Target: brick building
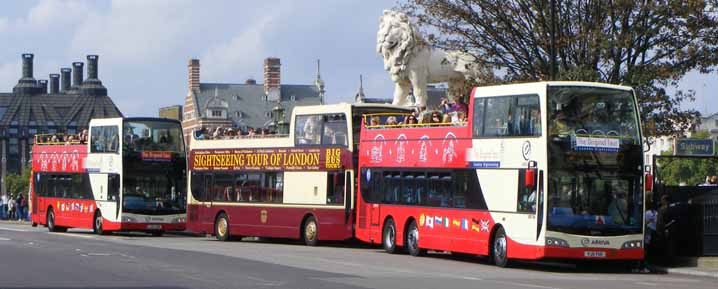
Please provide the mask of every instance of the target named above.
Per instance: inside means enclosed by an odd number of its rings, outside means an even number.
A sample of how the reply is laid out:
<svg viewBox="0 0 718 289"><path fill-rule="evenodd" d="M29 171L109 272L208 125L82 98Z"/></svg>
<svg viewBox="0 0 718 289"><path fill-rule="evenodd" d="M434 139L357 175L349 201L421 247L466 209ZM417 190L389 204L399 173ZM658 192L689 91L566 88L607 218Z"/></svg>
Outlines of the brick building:
<svg viewBox="0 0 718 289"><path fill-rule="evenodd" d="M174 106L163 107L159 109L159 117L164 118L172 119L180 121L182 121L182 106L180 105L172 105Z"/></svg>
<svg viewBox="0 0 718 289"><path fill-rule="evenodd" d="M245 131L249 128L267 128L273 125L272 113L278 106L284 110L284 122L289 123L292 109L296 106L322 104L324 99L324 83L320 76L318 64L315 84L281 84L281 64L279 58L266 58L264 62L264 82L260 84L252 79L248 79L242 83L212 83L200 82L200 60L191 58L188 65L189 75L188 88L188 94L185 98L182 122L186 141L190 139L192 132L202 127L229 126L239 128Z"/></svg>
<svg viewBox="0 0 718 289"><path fill-rule="evenodd" d="M0 93L0 163L1 191L5 192L5 178L7 174L12 173L20 174L29 165L32 145L36 134L58 133L75 134L88 127L90 119L96 118L122 117L121 113L107 94L107 90L98 77L98 55L87 55L88 77L84 80L83 75L84 62L72 62L72 68L60 68L60 74L49 74L49 80L36 80L33 76L33 54L22 54L22 76L11 92L7 93Z"/></svg>

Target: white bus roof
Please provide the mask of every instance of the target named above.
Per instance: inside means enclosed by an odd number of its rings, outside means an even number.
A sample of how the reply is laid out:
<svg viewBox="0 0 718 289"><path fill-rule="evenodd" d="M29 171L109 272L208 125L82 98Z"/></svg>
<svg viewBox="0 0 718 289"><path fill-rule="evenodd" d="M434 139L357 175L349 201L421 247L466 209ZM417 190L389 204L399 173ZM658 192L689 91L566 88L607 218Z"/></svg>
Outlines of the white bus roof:
<svg viewBox="0 0 718 289"><path fill-rule="evenodd" d="M575 86L592 87L614 89L630 91L633 89L627 86L596 82L572 81L542 81L540 82L532 82L512 84L485 86L476 87L474 91L474 97L478 97L489 96L499 94L514 94L518 91L536 91L544 89L549 86Z"/></svg>

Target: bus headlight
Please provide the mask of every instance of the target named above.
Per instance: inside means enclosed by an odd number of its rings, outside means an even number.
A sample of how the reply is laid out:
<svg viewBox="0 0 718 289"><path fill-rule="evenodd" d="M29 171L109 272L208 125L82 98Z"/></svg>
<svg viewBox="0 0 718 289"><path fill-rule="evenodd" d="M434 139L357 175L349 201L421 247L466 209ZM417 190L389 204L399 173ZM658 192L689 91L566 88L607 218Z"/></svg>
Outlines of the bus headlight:
<svg viewBox="0 0 718 289"><path fill-rule="evenodd" d="M547 246L564 247L569 247L569 246L568 242L562 239L557 238L547 237L546 240L546 244Z"/></svg>
<svg viewBox="0 0 718 289"><path fill-rule="evenodd" d="M129 222L127 223L137 222L137 221L134 217L128 216L123 216L122 218L122 222Z"/></svg>
<svg viewBox="0 0 718 289"><path fill-rule="evenodd" d="M184 223L186 222L186 218L184 217L173 218L173 223Z"/></svg>
<svg viewBox="0 0 718 289"><path fill-rule="evenodd" d="M641 248L642 246L642 241L640 240L631 240L633 241L628 241L624 242L621 248L624 249L630 249Z"/></svg>

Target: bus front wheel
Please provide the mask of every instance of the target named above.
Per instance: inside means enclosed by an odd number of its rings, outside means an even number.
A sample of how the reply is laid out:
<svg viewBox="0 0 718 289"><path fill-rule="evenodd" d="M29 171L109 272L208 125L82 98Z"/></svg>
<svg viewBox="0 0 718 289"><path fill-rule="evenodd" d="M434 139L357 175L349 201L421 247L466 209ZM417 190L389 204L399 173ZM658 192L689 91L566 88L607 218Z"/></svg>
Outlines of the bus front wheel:
<svg viewBox="0 0 718 289"><path fill-rule="evenodd" d="M508 248L507 238L504 229L500 227L496 232L492 244L492 255L494 264L500 267L507 267L509 264L507 253L507 246Z"/></svg>
<svg viewBox="0 0 718 289"><path fill-rule="evenodd" d="M215 235L217 240L222 241L227 241L231 238L230 237L229 223L227 215L224 213L220 213L215 222Z"/></svg>
<svg viewBox="0 0 718 289"><path fill-rule="evenodd" d="M388 218L385 223L382 231L382 242L384 250L388 253L393 254L398 253L396 242L396 227L392 218Z"/></svg>

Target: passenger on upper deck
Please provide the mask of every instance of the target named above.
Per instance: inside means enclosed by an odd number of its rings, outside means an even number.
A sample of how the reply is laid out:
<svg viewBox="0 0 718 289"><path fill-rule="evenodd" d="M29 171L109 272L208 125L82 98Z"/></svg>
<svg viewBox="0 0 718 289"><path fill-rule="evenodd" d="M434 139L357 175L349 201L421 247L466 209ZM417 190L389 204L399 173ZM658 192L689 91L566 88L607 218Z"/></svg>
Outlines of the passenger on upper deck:
<svg viewBox="0 0 718 289"><path fill-rule="evenodd" d="M390 128L392 127L396 127L398 124L398 122L395 116L388 116L386 120L386 126Z"/></svg>
<svg viewBox="0 0 718 289"><path fill-rule="evenodd" d="M418 124L417 118L413 115L409 115L405 117L405 119L404 124L409 125L407 126L411 127L415 125Z"/></svg>

